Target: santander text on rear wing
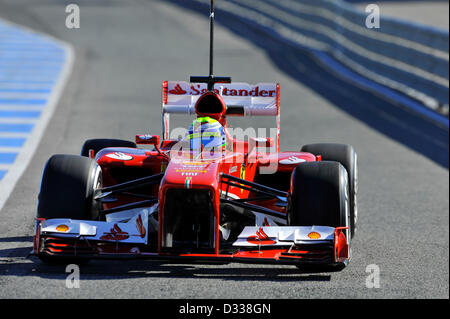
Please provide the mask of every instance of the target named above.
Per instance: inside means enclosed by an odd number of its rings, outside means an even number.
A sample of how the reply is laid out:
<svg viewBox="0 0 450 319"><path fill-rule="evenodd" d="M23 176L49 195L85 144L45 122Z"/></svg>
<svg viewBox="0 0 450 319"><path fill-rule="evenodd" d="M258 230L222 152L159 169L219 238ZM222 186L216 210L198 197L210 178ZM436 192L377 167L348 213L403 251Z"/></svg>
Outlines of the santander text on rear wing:
<svg viewBox="0 0 450 319"><path fill-rule="evenodd" d="M271 116L276 117L276 125L279 130L280 104L280 85L276 83L261 83L253 85L245 83L215 83L214 88L215 92L221 95L227 107L226 116ZM169 139L169 128L170 114L178 114L195 115L195 105L200 96L208 91L206 83L190 83L183 81L165 81L163 84L162 99L163 135L164 139Z"/></svg>

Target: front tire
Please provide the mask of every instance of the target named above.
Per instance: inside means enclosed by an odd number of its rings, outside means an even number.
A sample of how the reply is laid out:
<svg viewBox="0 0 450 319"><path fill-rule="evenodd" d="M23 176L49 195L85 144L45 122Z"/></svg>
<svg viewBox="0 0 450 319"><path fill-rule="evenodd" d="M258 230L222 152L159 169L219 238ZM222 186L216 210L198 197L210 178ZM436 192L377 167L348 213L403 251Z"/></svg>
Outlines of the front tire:
<svg viewBox="0 0 450 319"><path fill-rule="evenodd" d="M298 165L294 170L292 174L292 187L289 198L288 219L288 225L295 226L312 226L349 227L348 186L348 178L344 167L339 162L332 162L322 161L320 162L309 162Z"/></svg>
<svg viewBox="0 0 450 319"><path fill-rule="evenodd" d="M287 214L288 218L288 225L293 226L318 226L341 227L349 227L349 205L348 201L349 197L348 178L345 168L339 162L331 162L321 161L303 163L297 166L292 173L291 188L289 195ZM338 271L343 269L344 265L340 264L336 265L332 265L316 266L300 264L296 266L303 271ZM351 238L349 229L344 231L349 247Z"/></svg>
<svg viewBox="0 0 450 319"><path fill-rule="evenodd" d="M43 174L38 199L37 217L46 219L57 218L67 218L79 220L84 220L97 219L98 215L99 207L94 199L94 195L95 189L101 187L101 170L97 163L92 159L74 155L54 155L46 163Z"/></svg>
<svg viewBox="0 0 450 319"><path fill-rule="evenodd" d="M315 155L321 155L323 161L335 161L341 163L344 167L348 174L349 192L350 218L350 223L351 237L353 238L356 232L357 226L358 211L357 206L358 180L358 175L357 154L351 145L327 143L320 143L318 144L312 144L306 145L301 148L301 151L311 153Z"/></svg>
<svg viewBox="0 0 450 319"><path fill-rule="evenodd" d="M102 187L102 180L101 169L96 162L92 159L80 156L70 155L54 155L46 163L43 174L38 199L37 217L46 219L63 218L79 220L84 220L99 219L100 204L94 198L95 190ZM45 254L39 254L38 256L41 261L48 264L86 264L89 260L84 258L56 256Z"/></svg>

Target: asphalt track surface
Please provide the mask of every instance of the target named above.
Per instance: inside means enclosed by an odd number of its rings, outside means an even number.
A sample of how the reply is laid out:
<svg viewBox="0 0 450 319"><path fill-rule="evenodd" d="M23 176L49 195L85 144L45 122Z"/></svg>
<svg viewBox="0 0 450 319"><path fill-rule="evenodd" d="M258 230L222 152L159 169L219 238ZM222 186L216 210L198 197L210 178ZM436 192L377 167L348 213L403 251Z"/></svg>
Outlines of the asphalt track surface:
<svg viewBox="0 0 450 319"><path fill-rule="evenodd" d="M233 76L234 81L259 82L280 82L282 86L281 137L281 150L298 150L302 144L321 142L345 142L355 146L359 157L359 228L353 243L353 259L346 269L336 273L302 272L293 267L231 264L222 266L177 264L148 261L94 261L81 268L79 289L67 289L65 266L48 266L35 259L25 258L31 249L36 200L43 166L51 154L61 153L78 154L85 139L96 137L133 139L136 133L160 133L160 88L162 80L187 80L190 74L206 74L208 70L208 21L206 17L163 1L78 1L81 9L81 29L75 30L65 29L65 6L59 1L47 0L28 1L20 0L0 0L0 17L49 34L72 44L76 55L74 69L52 119L30 164L0 213L0 298L281 298L288 299L323 298L449 298L449 207L448 132L411 115L378 97L346 83L333 74L321 69L307 53L286 51L268 46L255 36L250 42L220 25L216 26L216 74ZM366 288L366 266L376 264L380 270L380 288ZM293 54L303 54L304 62L293 65L290 59Z"/></svg>

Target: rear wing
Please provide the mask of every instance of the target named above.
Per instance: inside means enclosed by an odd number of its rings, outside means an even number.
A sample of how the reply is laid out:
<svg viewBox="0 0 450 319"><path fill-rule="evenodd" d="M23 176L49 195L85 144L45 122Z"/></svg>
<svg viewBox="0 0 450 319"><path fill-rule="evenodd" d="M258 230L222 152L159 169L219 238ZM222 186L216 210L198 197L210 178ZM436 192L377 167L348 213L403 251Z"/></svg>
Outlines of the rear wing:
<svg viewBox="0 0 450 319"><path fill-rule="evenodd" d="M227 107L226 116L271 116L276 117L276 126L279 133L280 128L280 85L276 83L260 83L255 85L251 85L246 83L215 83L214 88L215 92L221 95ZM178 114L195 115L195 105L200 96L208 91L206 83L190 83L183 81L164 81L162 91L162 135L164 140L169 139L169 130L170 114Z"/></svg>

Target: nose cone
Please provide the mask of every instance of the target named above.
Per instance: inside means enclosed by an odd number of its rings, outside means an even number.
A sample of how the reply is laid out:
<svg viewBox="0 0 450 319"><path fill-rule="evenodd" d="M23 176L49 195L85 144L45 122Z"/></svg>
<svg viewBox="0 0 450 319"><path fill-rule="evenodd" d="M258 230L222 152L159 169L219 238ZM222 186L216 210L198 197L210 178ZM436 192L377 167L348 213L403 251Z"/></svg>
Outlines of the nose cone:
<svg viewBox="0 0 450 319"><path fill-rule="evenodd" d="M215 189L218 187L219 173L219 162L192 161L186 160L177 161L173 160L168 165L163 182L165 187L170 186L176 188L210 188Z"/></svg>

